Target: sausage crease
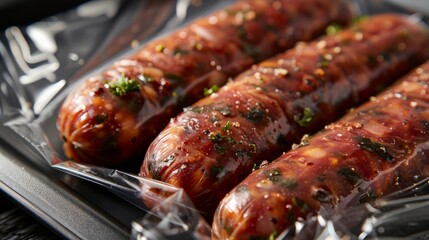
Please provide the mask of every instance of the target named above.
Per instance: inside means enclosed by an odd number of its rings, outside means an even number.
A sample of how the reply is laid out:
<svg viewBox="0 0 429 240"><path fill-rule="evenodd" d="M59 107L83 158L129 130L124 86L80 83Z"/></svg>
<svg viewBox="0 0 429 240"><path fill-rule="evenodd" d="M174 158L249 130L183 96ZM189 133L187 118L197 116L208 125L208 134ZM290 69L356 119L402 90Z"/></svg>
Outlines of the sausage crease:
<svg viewBox="0 0 429 240"><path fill-rule="evenodd" d="M337 122L329 125L322 131L301 143L299 147L284 154L273 162L254 172L234 189L221 203L215 215L213 229L216 237L222 239L245 239L268 237L272 234L279 233L299 218L303 219L323 206L334 207L343 207L370 201L377 197L405 188L429 176L429 61L402 79L397 84L347 115Z"/></svg>
<svg viewBox="0 0 429 240"><path fill-rule="evenodd" d="M346 24L352 17L351 9L347 0L250 0L238 2L225 9L198 20L170 35L147 44L132 56L118 61L100 74L89 78L70 94L61 107L57 123L59 131L64 141L64 148L66 156L76 161L111 167L117 167L133 161L138 161L139 166L149 144L175 114L179 113L182 109L202 97L205 88L210 91L209 87L223 85L227 80L259 61L291 47L298 41L309 40L323 33L326 27L331 23Z"/></svg>
<svg viewBox="0 0 429 240"><path fill-rule="evenodd" d="M141 176L154 178L183 188L189 195L198 209L206 213L206 218L210 219L216 207L222 198L264 160L273 160L289 149L293 142L298 142L305 133L313 132L334 121L341 116L351 107L363 101L427 59L429 52L429 39L428 30L411 22L405 16L388 14L373 17L362 21L351 28L330 36L326 36L308 44L299 44L296 48L258 65L238 76L235 80L228 83L216 93L197 102L171 121L150 146L141 169Z"/></svg>

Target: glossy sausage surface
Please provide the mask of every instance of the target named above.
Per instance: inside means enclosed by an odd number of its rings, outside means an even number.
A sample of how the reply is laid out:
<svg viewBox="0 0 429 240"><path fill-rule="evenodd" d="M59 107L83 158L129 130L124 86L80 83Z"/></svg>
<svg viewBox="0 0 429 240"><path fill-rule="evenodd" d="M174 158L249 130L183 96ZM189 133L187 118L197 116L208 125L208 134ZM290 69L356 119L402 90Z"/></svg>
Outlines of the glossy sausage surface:
<svg viewBox="0 0 429 240"><path fill-rule="evenodd" d="M295 149L283 155L272 163L254 172L234 189L221 203L215 215L213 229L216 236L221 239L237 239L266 238L275 233L279 233L298 219L303 219L323 206L330 208L345 207L370 201L377 197L405 188L429 176L429 62L415 70L389 89L347 115L337 122L329 125L323 131L304 141Z"/></svg>
<svg viewBox="0 0 429 240"><path fill-rule="evenodd" d="M64 149L67 156L76 161L111 167L119 167L131 161L138 161L140 165L148 145L175 114L179 113L184 107L203 97L204 88L223 85L229 77L233 77L257 62L293 46L297 41L308 40L323 33L327 25L334 22L345 24L351 19L352 15L349 3L345 0L250 0L240 1L225 9L198 20L170 35L147 44L132 56L118 61L99 75L90 77L71 93L61 107L57 123L59 131L64 141Z"/></svg>
<svg viewBox="0 0 429 240"><path fill-rule="evenodd" d="M226 194L265 160L273 160L289 149L292 144L298 142L304 134L313 132L332 122L341 116L350 108L367 99L381 89L425 60L429 55L429 39L428 30L409 21L406 17L398 15L380 15L365 20L353 27L331 36L327 36L308 44L301 44L289 51L254 67L223 87L220 91L199 101L170 122L150 146L141 169L141 175L163 181L184 188L199 209L210 218L219 202Z"/></svg>

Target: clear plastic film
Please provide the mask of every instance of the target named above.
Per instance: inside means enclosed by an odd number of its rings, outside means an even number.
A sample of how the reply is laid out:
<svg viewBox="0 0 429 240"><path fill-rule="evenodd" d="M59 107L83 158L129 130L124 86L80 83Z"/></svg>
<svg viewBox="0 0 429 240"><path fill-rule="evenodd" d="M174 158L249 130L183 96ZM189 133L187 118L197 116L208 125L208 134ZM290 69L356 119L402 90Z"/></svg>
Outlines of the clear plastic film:
<svg viewBox="0 0 429 240"><path fill-rule="evenodd" d="M428 178L421 181L417 184L404 190L387 195L370 203L356 205L346 208L330 209L322 208L317 215L313 216L305 221L299 221L293 226L278 235L278 239L374 239L427 239L429 235L428 226L429 217L426 213L428 209Z"/></svg>
<svg viewBox="0 0 429 240"><path fill-rule="evenodd" d="M131 203L147 211L146 215L132 223L132 238L137 239L211 239L210 226L201 216L183 190L155 180L142 178L133 173L67 161L62 150L62 142L56 128L56 120L59 108L69 92L87 76L99 72L119 58L133 53L142 45L159 36L175 30L196 18L230 4L233 0L203 1L180 0L174 1L138 1L111 0L107 1L90 1L72 10L26 26L8 28L0 35L0 53L2 57L0 61L0 137L14 147L15 143L9 138L10 130L27 146L47 161L35 163L41 165L50 165L56 169L101 185ZM287 238L342 239L345 235L350 239L368 239L388 237L403 237L407 236L425 238L429 215L421 214L427 210L427 182L423 181L418 186L390 195L376 201L372 204L365 204L341 210L321 209L320 214L302 222L297 222L295 226L278 235L279 239ZM372 14L380 12L399 12L412 15L419 21L425 21L429 10L425 8L428 4L419 5L420 2L392 0L378 1L363 1L354 1L363 14ZM150 210L143 204L143 199L157 204ZM157 194L162 189L163 197Z"/></svg>

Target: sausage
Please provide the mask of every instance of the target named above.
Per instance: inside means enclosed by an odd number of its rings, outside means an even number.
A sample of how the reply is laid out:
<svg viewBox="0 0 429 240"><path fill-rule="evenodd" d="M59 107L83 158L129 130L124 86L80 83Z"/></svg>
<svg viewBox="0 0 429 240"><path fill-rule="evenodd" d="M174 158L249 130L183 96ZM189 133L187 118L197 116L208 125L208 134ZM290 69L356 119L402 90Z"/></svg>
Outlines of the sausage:
<svg viewBox="0 0 429 240"><path fill-rule="evenodd" d="M373 17L335 35L326 36L308 44L300 44L295 48L264 62L241 74L233 81L228 83L216 93L197 102L171 121L150 146L140 172L141 176L153 178L183 188L194 202L197 208L206 214L206 218L210 219L217 205L226 194L265 160L269 161L278 157L294 143L299 141L304 134L314 132L343 115L348 109L367 99L372 95L428 58L429 35L427 29L413 23L401 15L388 14Z"/></svg>
<svg viewBox="0 0 429 240"><path fill-rule="evenodd" d="M174 115L180 112L184 106L187 106L203 96L204 88L223 85L227 79L236 75L257 62L293 46L298 41L309 40L323 33L330 23L347 24L352 17L352 11L347 0L285 0L279 1L251 0L238 2L207 17L197 20L185 28L148 44L131 56L118 61L98 75L90 77L71 92L60 108L57 122L58 130L64 142L64 148L66 156L76 161L110 167L122 168L131 162L137 163L136 172L144 157L145 152L150 143Z"/></svg>
<svg viewBox="0 0 429 240"><path fill-rule="evenodd" d="M214 218L213 229L216 237L222 239L241 239L262 238L279 233L298 219L304 219L322 207L333 208L342 208L370 201L377 197L405 188L429 176L429 61L402 79L397 84L347 115L337 122L328 125L325 129L301 143L299 147L284 154L273 162L254 172L226 196L219 206Z"/></svg>

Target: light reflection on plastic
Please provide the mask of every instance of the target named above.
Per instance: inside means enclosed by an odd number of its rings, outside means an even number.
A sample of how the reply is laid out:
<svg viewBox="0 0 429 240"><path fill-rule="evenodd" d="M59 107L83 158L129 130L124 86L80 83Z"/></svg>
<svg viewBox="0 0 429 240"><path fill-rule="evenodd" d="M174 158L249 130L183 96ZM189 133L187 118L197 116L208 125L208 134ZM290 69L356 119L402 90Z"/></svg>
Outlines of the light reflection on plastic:
<svg viewBox="0 0 429 240"><path fill-rule="evenodd" d="M14 58L19 67L25 74L19 78L21 85L27 85L33 83L45 78L52 82L56 82L56 76L54 73L59 67L59 63L57 58L51 53L49 53L38 51L32 53L28 44L25 38L19 28L15 27L10 27L12 28L7 29L5 33L8 40L10 48L12 52ZM40 66L30 67L34 64L38 64Z"/></svg>

